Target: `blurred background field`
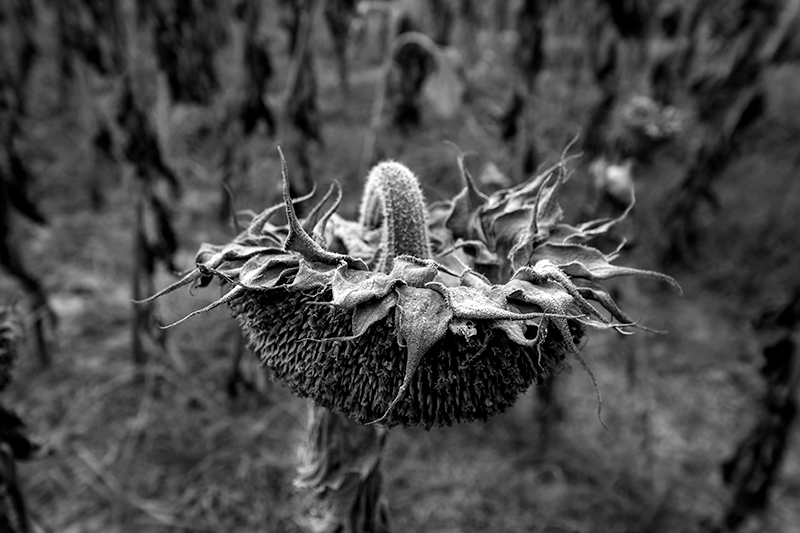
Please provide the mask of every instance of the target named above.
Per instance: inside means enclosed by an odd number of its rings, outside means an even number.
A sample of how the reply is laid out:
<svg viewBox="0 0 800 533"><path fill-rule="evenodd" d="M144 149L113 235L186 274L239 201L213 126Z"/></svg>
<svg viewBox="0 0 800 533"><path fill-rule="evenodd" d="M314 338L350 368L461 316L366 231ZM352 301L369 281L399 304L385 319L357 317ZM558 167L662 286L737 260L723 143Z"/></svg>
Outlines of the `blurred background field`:
<svg viewBox="0 0 800 533"><path fill-rule="evenodd" d="M25 305L29 335L2 403L17 412L45 447L40 457L19 464L18 475L36 532L243 531L296 532L292 479L308 407L243 354L239 383L228 383L234 358L243 348L237 326L221 307L161 334L150 321L169 323L219 297L218 287L168 294L135 329L134 276L149 276L135 241L140 227L150 245L152 288L162 288L176 279L171 269L189 270L201 242L225 243L235 235L228 204L257 212L280 201L279 144L287 154L295 196L338 179L345 192L340 214L353 219L368 166L387 157L404 163L419 176L428 203L452 197L461 187L454 144L468 153L467 166L486 192L516 183L557 161L575 136L573 172L561 202L569 222L591 214L608 186L590 172L590 163L603 156L613 165L632 159L637 204L620 232L630 241L617 262L665 272L681 283L682 296L655 281L625 280L613 284L623 308L643 324L667 334L594 332L582 349L603 394L603 429L591 381L577 365L554 382L557 417L545 417L541 396L530 390L509 412L485 422L431 430L393 429L383 459L392 530L422 532L694 532L715 530L736 501L721 468L765 416L764 335L753 324L800 293L800 36L797 1L675 2L632 2L649 30L629 37L604 2L542 1L535 31L524 25L528 3L439 2L358 2L347 33L348 85L343 86L325 4L338 5L336 0L188 1L187 13L206 13L197 35L158 34L159 22L182 10L171 3L121 1L116 14L119 28L103 27L92 2L11 1L3 7L4 43L22 43L27 29L37 50L20 97L12 96L20 66L5 69L3 120L12 115L19 131L8 137L28 173L27 194L49 223L39 226L5 204L13 222L4 238L20 249L27 270L39 278L59 324L45 332L50 361L43 366L32 331L37 310L19 283L0 269L0 298ZM679 133L642 151L632 150L615 120L634 95L654 96L653 58L673 44L691 55L686 72L671 78L670 105L683 117ZM417 109L404 110L403 63L385 57L387 31L379 21L409 18L415 30L437 39L439 6L451 15L448 43L461 62L423 66L428 78L445 71L449 78L410 97ZM769 506L740 524L739 531L800 532L800 434L787 421L788 444L769 494ZM201 102L180 102L156 53L157 35L176 48L185 43L198 54L212 27L224 32L207 58L217 79ZM181 194L151 165L141 172L127 149L137 137L119 117L127 83ZM249 37L268 53L272 69L256 99L273 114L248 132L242 117L251 74L243 60ZM98 40L98 63L64 33L64 8L79 13L77 25ZM715 146L717 133L724 148L721 165L698 163L700 146ZM531 30L542 38L539 63L519 59ZM617 48L610 82L600 52L610 38ZM747 94L763 97L747 114L734 111ZM670 9L680 14L677 34L664 36ZM167 229L175 234L175 248L159 255ZM19 16L29 4L36 12L28 27ZM149 201L156 198L169 217L167 226ZM613 92L613 106L603 120L601 104ZM387 85L383 109L375 110L384 79ZM203 91L189 68L188 85ZM253 18L252 3L261 5L260 18ZM141 340L138 362L132 337ZM797 339L796 321L786 335ZM686 27L699 10L697 27ZM770 56L770 39L781 41ZM514 97L525 102L514 114Z"/></svg>

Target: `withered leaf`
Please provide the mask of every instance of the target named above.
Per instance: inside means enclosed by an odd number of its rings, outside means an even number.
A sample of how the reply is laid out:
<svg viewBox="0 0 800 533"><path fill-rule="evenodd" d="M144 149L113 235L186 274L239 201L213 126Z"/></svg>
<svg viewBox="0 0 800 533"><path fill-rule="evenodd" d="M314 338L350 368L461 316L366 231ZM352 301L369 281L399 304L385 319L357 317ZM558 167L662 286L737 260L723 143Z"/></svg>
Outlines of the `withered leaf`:
<svg viewBox="0 0 800 533"><path fill-rule="evenodd" d="M372 325L386 317L393 308L397 305L398 297L397 292L391 292L383 297L365 302L353 310L352 324L353 336L357 337L361 335Z"/></svg>
<svg viewBox="0 0 800 533"><path fill-rule="evenodd" d="M487 278L483 275L470 269L466 269L462 274L460 279L462 285L467 287L482 288L488 288L492 285Z"/></svg>
<svg viewBox="0 0 800 533"><path fill-rule="evenodd" d="M239 281L243 287L260 290L272 288L276 286L283 272L290 268L298 266L298 258L290 254L284 254L282 255L263 255L254 257L247 261L242 268L239 274Z"/></svg>
<svg viewBox="0 0 800 533"><path fill-rule="evenodd" d="M543 313L520 313L509 308L505 298L493 296L492 292L464 286L454 287L448 287L438 282L431 282L426 286L441 294L445 299L455 318L482 320L522 320L541 317Z"/></svg>
<svg viewBox="0 0 800 533"><path fill-rule="evenodd" d="M525 321L515 321L502 320L493 322L493 327L501 330L513 341L517 344L525 346L536 346L539 341L538 335L536 338L528 338L525 334L528 326Z"/></svg>
<svg viewBox="0 0 800 533"><path fill-rule="evenodd" d="M443 297L435 291L429 289L398 285L395 290L399 296L396 309L398 343L407 348L407 359L403 381L397 394L390 404L381 418L373 422L377 424L386 419L393 408L402 398L422 358L446 333L453 314Z"/></svg>
<svg viewBox="0 0 800 533"><path fill-rule="evenodd" d="M501 262L500 258L494 252L490 251L486 244L484 242L475 240L466 241L458 239L453 248L462 250L471 257L474 264L476 265L499 266Z"/></svg>
<svg viewBox="0 0 800 533"><path fill-rule="evenodd" d="M335 275L337 267L315 263L310 263L304 259L300 259L299 264L298 271L291 285L294 289L302 291L319 289L330 285Z"/></svg>
<svg viewBox="0 0 800 533"><path fill-rule="evenodd" d="M344 265L336 270L332 280L331 287L333 295L332 304L348 308L354 308L361 304L370 300L386 296L400 281L386 274L359 270L353 270Z"/></svg>
<svg viewBox="0 0 800 533"><path fill-rule="evenodd" d="M581 294L570 278L548 260L541 260L534 265L520 268L512 278L529 282L533 284L535 289L539 289L545 292L550 292L554 295L559 294L574 307L578 309L582 314L598 319L601 323L610 324L609 320L598 312Z"/></svg>
<svg viewBox="0 0 800 533"><path fill-rule="evenodd" d="M444 225L451 233L454 238L468 239L483 239L483 230L480 224L480 219L474 215L487 202L488 198L478 190L474 181L464 164L464 154L460 152L457 159L464 186L463 190L453 198L449 211L445 217Z"/></svg>
<svg viewBox="0 0 800 533"><path fill-rule="evenodd" d="M437 274L438 270L435 262L431 260L425 260L406 255L403 255L395 257L390 277L401 280L410 286L417 287L423 287L425 284L434 280Z"/></svg>
<svg viewBox="0 0 800 533"><path fill-rule="evenodd" d="M559 202L560 191L565 181L561 175L553 175L550 179L546 181L539 194L537 200L537 227L539 231L543 231L549 233L552 227L559 223L563 216L563 211Z"/></svg>
<svg viewBox="0 0 800 533"><path fill-rule="evenodd" d="M572 277L594 280L603 280L615 277L628 275L653 278L665 281L680 291L680 286L672 277L658 272L614 265L610 264L606 255L594 248L578 244L565 244L547 243L537 248L532 255L531 261L535 262L542 259L547 259L557 266L566 274Z"/></svg>
<svg viewBox="0 0 800 533"><path fill-rule="evenodd" d="M508 212L504 213L495 218L490 224L489 234L491 235L489 246L499 252L501 256L506 256L510 250L522 240L529 236L529 229L534 223L536 210L534 206L527 206Z"/></svg>

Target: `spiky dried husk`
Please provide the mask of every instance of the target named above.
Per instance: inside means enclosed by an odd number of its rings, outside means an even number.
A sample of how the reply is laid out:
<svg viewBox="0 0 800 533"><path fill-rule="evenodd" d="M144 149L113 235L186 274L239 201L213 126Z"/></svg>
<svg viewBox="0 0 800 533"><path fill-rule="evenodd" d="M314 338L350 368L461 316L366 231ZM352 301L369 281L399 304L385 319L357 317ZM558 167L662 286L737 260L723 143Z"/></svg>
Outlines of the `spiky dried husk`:
<svg viewBox="0 0 800 533"><path fill-rule="evenodd" d="M361 423L368 423L383 417L402 384L407 356L406 349L398 345L393 312L373 325L362 335L354 339L323 342L318 340L349 336L352 332L352 311L319 303L330 301L331 294L278 290L269 292L249 291L232 305L233 311L249 340L250 346L279 380L299 395ZM511 341L500 331L476 322L476 335L468 338L449 332L426 353L409 384L406 394L380 422L387 427L399 425L433 427L486 419L505 410L532 385L562 368L567 351L556 328L548 332L541 360L536 347L526 347ZM584 332L579 323L570 321L574 342L578 343Z"/></svg>
<svg viewBox="0 0 800 533"><path fill-rule="evenodd" d="M391 267L374 262L382 244L374 245L367 235L377 203L367 202L362 223L335 222L334 211L341 194L323 216L297 220L289 193L284 161L284 206L289 224L280 227L267 223L275 207L255 217L248 228L226 246L203 245L197 256L197 269L153 298L194 282L203 285L216 276L234 286L224 297L174 324L224 303L231 305L253 347L277 377L298 394L362 423L435 426L486 418L507 408L528 387L560 368L567 354L574 357L595 381L576 344L586 327L624 331L636 324L621 311L600 282L618 276L644 276L678 284L663 274L612 265L617 252L606 254L584 243L610 228L619 219L594 221L577 226L564 225L557 195L567 176L558 166L513 189L487 197L476 190L460 158L459 163L466 182L465 189L451 201L431 210L436 260L395 254ZM333 252L328 245L340 241L345 249ZM382 202L384 220L393 212ZM320 213L330 194L311 213ZM609 313L607 317L590 300Z"/></svg>

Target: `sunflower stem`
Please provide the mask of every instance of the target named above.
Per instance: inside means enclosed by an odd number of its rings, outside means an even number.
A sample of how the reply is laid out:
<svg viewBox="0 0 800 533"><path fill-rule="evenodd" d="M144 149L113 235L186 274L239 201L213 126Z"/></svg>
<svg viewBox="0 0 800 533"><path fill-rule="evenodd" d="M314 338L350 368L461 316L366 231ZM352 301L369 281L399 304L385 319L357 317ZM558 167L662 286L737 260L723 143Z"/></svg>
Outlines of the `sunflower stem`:
<svg viewBox="0 0 800 533"><path fill-rule="evenodd" d="M387 504L382 495L382 475L380 469L380 461L387 434L386 430L360 425L325 408L311 405L307 433L307 440L300 453L300 464L294 484L306 494L301 506L304 511L305 528L315 533L389 533Z"/></svg>

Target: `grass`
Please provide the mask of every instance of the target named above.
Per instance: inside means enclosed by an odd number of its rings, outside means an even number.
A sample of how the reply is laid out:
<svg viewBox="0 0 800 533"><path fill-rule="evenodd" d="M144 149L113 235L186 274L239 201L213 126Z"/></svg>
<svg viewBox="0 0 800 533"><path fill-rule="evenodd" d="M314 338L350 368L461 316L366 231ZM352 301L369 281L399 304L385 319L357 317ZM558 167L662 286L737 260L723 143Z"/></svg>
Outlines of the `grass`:
<svg viewBox="0 0 800 533"><path fill-rule="evenodd" d="M623 306L649 326L670 331L666 336L641 332L624 339L607 332L592 336L582 352L597 377L604 400L602 429L589 379L582 371L565 374L558 391L567 414L549 448L541 450L535 395L528 393L512 410L487 422L434 430L392 430L385 459L386 487L394 530L426 532L613 532L702 531L701 523L717 518L728 498L718 468L752 424L761 386L757 373L760 355L747 328L749 318L769 300L777 300L798 269L798 253L784 244L796 234L788 217L800 207L797 188L785 189L798 130L764 121L720 184L722 209L708 215L708 236L697 263L672 274L685 288L683 298L664 292L652 281L620 283ZM237 329L224 310L218 309L169 332L175 356L154 355L142 375L132 368L129 346L130 207L127 182L114 175L106 176L107 207L91 213L85 191L91 169L75 151L74 141L85 133L75 107L55 113L54 65L46 56L37 68L32 118L26 123L28 160L40 178L37 191L52 224L45 230L23 227L31 267L43 276L61 320L52 368L40 369L33 356L21 360L7 398L48 446L48 456L20 466L21 479L35 521L45 532L143 532L182 531L293 532L293 465L308 406L274 382L265 393L245 393L233 401L225 395L225 381ZM460 117L444 123L426 115L423 128L409 137L382 130L377 144L381 154L404 162L421 177L429 202L453 193L458 184L454 153L440 142L447 139L479 154L469 165L491 160L507 171L512 161L488 115L502 103L509 70L504 44L496 41L475 64L471 103ZM221 242L234 232L215 221L217 140L192 136L196 124L208 119L201 110L174 113L171 163L178 168L186 189L178 222L182 245L178 264L189 266L200 241ZM355 215L361 176L354 176L372 94L374 64L354 63L352 96L339 108L330 58L322 57L322 92L326 145L315 150L314 169L323 182L336 178L345 184L344 214ZM635 217L642 244L622 260L651 268L659 232L659 206L680 176L680 153L666 152L643 175ZM555 158L584 118L591 93L565 98L563 76L555 65L544 75L537 130L548 157ZM260 137L250 141L253 164L235 185L239 208L259 209L276 200L278 162L273 140ZM747 531L800 532L800 467L796 430L770 514ZM213 300L214 288L194 294L176 293L163 300L158 309L165 323ZM577 212L588 177L577 174L563 201L568 214ZM278 45L273 47L278 73L284 67ZM780 215L764 224L780 196ZM170 273L159 272L158 287L171 281ZM767 227L764 240L751 234ZM3 280L3 295L14 290Z"/></svg>

